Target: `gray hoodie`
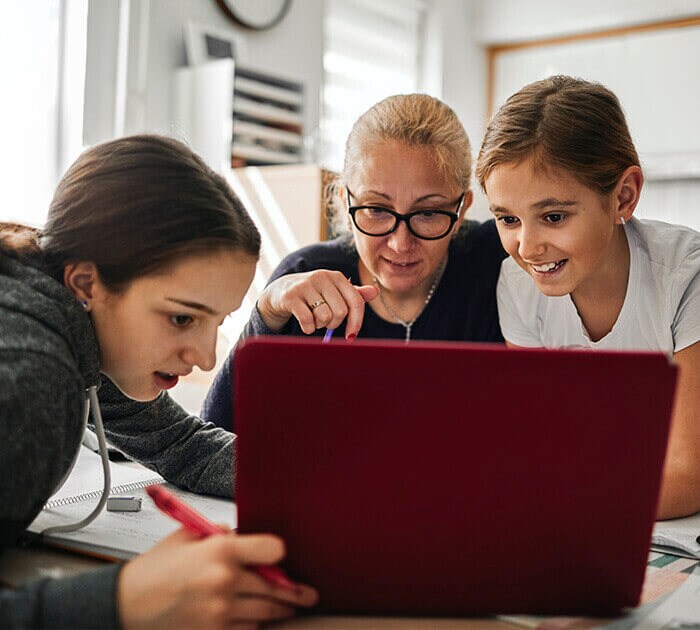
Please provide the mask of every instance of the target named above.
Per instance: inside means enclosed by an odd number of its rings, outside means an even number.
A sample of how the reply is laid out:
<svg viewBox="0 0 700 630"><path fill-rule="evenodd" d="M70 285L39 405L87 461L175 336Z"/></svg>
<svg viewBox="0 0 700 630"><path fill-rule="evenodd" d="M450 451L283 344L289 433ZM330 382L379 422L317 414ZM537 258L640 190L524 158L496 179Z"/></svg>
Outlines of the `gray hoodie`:
<svg viewBox="0 0 700 630"><path fill-rule="evenodd" d="M126 398L99 369L99 350L91 321L76 299L62 286L29 261L19 261L0 254L0 546L11 546L42 508L72 462L81 441L81 411L88 386L97 385L107 440L131 457L158 472L169 481L194 492L233 497L235 436L189 415L165 393L150 403L139 403ZM70 578L41 580L20 590L0 590L0 627L119 627L115 598L118 564L102 570Z"/></svg>

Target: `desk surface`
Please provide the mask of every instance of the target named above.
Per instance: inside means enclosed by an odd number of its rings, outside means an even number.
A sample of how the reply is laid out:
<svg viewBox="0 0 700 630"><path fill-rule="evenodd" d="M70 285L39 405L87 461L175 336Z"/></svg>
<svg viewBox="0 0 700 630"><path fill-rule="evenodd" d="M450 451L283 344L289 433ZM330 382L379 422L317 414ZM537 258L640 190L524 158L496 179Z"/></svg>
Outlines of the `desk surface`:
<svg viewBox="0 0 700 630"><path fill-rule="evenodd" d="M536 618L516 617L513 624L497 618L485 619L373 618L361 617L319 617L298 618L273 626L285 630L315 628L333 630L358 630L368 628L379 630L415 630L429 628L436 630L454 630L468 627L477 630L514 630L516 626L535 628L566 628L567 630L605 626L606 620ZM13 547L5 550L0 557L0 583L9 586L19 586L31 580L48 577L55 578L90 570L105 564L103 560L56 549L42 545L31 545L24 547ZM678 588L699 565L700 561L651 552L641 600L642 609Z"/></svg>

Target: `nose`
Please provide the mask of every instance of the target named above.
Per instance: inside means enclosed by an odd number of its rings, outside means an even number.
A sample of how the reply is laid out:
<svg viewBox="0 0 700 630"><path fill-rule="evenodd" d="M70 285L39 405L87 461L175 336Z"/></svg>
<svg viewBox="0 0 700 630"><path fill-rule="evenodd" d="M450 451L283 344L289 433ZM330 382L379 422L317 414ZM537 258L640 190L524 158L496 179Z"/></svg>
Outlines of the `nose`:
<svg viewBox="0 0 700 630"><path fill-rule="evenodd" d="M196 366L205 372L213 369L216 364L216 350L217 336L216 331L213 334L207 333L192 341L194 342L184 349L181 355L182 360L189 366Z"/></svg>
<svg viewBox="0 0 700 630"><path fill-rule="evenodd" d="M521 259L528 261L535 261L542 257L546 250L546 246L542 237L538 230L534 227L528 227L522 226L519 231L518 240L518 253Z"/></svg>
<svg viewBox="0 0 700 630"><path fill-rule="evenodd" d="M388 235L387 245L394 251L399 252L404 252L410 250L413 244L414 237L409 230L406 221L401 221L395 230Z"/></svg>

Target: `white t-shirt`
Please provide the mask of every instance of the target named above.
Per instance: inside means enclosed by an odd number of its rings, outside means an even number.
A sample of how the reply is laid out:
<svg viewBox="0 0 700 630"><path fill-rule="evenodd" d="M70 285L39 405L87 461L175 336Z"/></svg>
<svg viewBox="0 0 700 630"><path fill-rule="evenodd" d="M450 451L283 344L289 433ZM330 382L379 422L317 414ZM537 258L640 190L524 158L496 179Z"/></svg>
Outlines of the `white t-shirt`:
<svg viewBox="0 0 700 630"><path fill-rule="evenodd" d="M671 355L700 340L700 233L686 227L632 218L624 227L630 249L630 267L627 291L622 309L611 331L597 342L591 341L570 296L548 297L539 291L531 277L509 257L502 262L497 291L500 324L506 340L518 346L556 348L583 348L617 350L661 351Z"/></svg>

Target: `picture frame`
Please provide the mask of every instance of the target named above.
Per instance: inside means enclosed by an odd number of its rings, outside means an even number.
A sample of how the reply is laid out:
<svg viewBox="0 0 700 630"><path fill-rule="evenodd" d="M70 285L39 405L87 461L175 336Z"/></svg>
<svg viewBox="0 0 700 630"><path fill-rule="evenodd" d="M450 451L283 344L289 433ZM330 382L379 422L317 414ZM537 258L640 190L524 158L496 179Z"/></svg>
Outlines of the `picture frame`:
<svg viewBox="0 0 700 630"><path fill-rule="evenodd" d="M187 65L195 65L222 58L232 58L236 63L245 62L245 46L244 39L231 30L218 28L195 22L188 22L185 27L184 39L187 61Z"/></svg>

